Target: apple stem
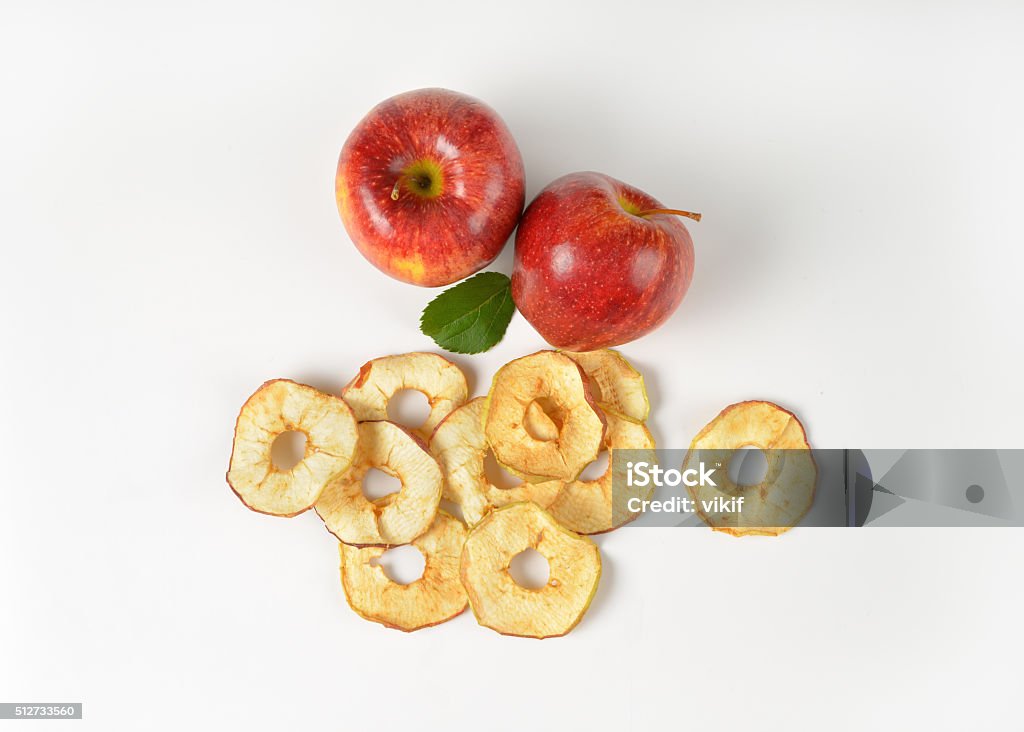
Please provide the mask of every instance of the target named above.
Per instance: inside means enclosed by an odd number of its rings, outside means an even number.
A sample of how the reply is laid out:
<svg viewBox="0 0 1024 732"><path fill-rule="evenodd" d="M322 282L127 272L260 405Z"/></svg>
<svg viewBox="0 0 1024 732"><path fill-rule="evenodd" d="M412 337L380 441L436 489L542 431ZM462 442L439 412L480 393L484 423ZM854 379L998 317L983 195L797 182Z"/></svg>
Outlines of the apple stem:
<svg viewBox="0 0 1024 732"><path fill-rule="evenodd" d="M674 209L661 208L657 209L651 209L642 211L635 215L641 217L658 214L666 214L683 216L699 222L703 216L699 213L696 213Z"/></svg>
<svg viewBox="0 0 1024 732"><path fill-rule="evenodd" d="M399 200L402 184L407 181L423 190L427 190L430 186L431 182L427 176L413 175L403 174L396 180L389 197L394 201Z"/></svg>

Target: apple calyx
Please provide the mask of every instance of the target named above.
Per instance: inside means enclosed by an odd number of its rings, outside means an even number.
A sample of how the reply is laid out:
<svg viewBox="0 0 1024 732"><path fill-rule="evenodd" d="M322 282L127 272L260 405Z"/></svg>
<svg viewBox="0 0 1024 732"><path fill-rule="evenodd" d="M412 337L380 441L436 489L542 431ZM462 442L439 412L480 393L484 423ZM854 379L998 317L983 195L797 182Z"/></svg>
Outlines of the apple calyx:
<svg viewBox="0 0 1024 732"><path fill-rule="evenodd" d="M634 215L643 218L651 215L660 214L666 214L682 216L693 220L699 222L703 216L699 213L697 213L674 209L661 208L640 211Z"/></svg>

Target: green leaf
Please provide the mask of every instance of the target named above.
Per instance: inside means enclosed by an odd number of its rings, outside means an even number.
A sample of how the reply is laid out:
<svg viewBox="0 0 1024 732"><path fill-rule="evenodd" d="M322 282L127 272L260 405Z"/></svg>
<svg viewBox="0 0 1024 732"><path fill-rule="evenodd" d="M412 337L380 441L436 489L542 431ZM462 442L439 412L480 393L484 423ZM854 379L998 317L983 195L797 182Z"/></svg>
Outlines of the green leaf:
<svg viewBox="0 0 1024 732"><path fill-rule="evenodd" d="M433 299L423 310L420 321L421 332L433 339L436 344L446 351L463 354L479 353L490 349L502 339L515 309L511 294L511 283L509 277L497 272L482 272L446 290Z"/></svg>

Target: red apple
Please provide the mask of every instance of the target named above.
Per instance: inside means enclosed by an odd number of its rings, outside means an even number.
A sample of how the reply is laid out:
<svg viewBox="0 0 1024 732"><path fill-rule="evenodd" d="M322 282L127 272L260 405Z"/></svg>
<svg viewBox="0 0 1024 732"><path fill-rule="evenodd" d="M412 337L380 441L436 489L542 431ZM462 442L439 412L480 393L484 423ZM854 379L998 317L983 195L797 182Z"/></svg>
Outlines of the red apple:
<svg viewBox="0 0 1024 732"><path fill-rule="evenodd" d="M591 171L566 175L544 188L526 209L516 234L512 295L518 310L552 346L573 351L587 351L627 343L657 328L677 309L693 277L694 251L690 234L677 216L687 216L699 220L699 215L667 208L646 193L608 176Z"/></svg>
<svg viewBox="0 0 1024 732"><path fill-rule="evenodd" d="M397 95L375 106L348 137L341 151L336 177L336 199L344 226L359 251L380 270L404 282L431 287L449 284L472 274L493 261L511 235L524 205L525 176L521 155L507 127L491 108L471 97L444 89L424 89Z"/></svg>

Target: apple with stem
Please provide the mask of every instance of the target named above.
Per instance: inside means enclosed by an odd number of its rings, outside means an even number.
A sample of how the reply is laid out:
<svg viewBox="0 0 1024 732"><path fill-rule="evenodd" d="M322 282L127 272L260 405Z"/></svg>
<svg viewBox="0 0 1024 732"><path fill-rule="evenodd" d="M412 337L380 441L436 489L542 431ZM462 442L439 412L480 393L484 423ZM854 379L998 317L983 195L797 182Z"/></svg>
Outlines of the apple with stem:
<svg viewBox="0 0 1024 732"><path fill-rule="evenodd" d="M443 89L422 89L394 96L375 106L350 134L341 151L336 176L336 200L343 223L356 248L378 269L401 281L428 287L442 286L464 278L492 262L510 237L524 205L525 175L521 155L506 125L491 108L470 96Z"/></svg>
<svg viewBox="0 0 1024 732"><path fill-rule="evenodd" d="M679 217L700 220L700 214L666 208L651 196L614 178L594 172L578 172L559 178L541 191L525 210L517 231L511 290L517 309L552 346L571 351L588 351L623 344L650 332L665 322L680 304L691 282L695 260L691 236Z"/></svg>

